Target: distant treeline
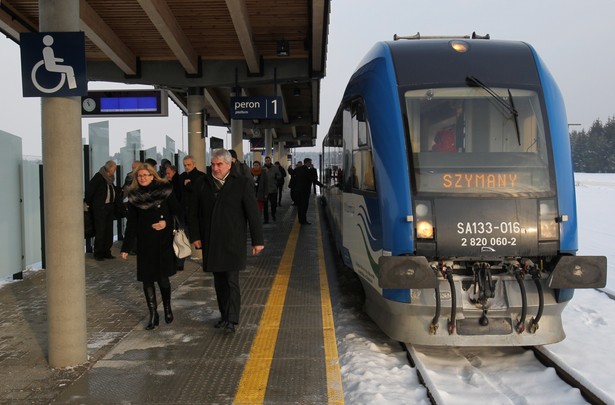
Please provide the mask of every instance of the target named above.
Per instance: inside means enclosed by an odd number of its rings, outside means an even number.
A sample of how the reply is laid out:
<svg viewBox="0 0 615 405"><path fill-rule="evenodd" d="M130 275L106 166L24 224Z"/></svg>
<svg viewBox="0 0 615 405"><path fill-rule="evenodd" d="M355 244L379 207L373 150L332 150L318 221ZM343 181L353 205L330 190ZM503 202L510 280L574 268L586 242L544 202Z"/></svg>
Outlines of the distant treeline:
<svg viewBox="0 0 615 405"><path fill-rule="evenodd" d="M615 118L611 118L603 125L599 120L595 121L587 132L584 130L580 132L575 131L571 132L570 136L573 162L575 172L592 173L615 173Z"/></svg>

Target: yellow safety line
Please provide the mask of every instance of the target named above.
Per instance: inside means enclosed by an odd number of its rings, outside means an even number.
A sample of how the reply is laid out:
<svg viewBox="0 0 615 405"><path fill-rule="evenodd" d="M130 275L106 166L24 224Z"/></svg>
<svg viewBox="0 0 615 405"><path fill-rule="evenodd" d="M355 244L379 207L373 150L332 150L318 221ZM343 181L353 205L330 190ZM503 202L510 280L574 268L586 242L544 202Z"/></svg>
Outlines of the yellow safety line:
<svg viewBox="0 0 615 405"><path fill-rule="evenodd" d="M325 359L327 386L328 404L344 405L343 389L336 341L336 337L331 305L330 296L323 249L320 222L318 220L317 237L318 259L319 260L320 276L321 302Z"/></svg>
<svg viewBox="0 0 615 405"><path fill-rule="evenodd" d="M234 399L234 404L263 404L265 395L272 361L276 344L289 281L300 228L299 224L296 220L292 229L267 301L255 338Z"/></svg>

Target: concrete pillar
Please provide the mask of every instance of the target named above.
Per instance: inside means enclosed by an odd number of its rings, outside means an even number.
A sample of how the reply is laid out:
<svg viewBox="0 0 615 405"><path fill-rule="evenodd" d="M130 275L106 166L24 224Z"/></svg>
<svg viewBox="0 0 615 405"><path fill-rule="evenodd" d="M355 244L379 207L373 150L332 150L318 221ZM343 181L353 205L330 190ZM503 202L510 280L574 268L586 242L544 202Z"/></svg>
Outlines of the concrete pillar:
<svg viewBox="0 0 615 405"><path fill-rule="evenodd" d="M205 172L207 166L205 153L206 149L205 141L203 133L204 108L205 102L203 93L201 88L190 88L188 96L188 154L193 156L198 169Z"/></svg>
<svg viewBox="0 0 615 405"><path fill-rule="evenodd" d="M87 337L84 246L83 231L83 172L80 97L45 97L41 99L42 145L44 172L44 191L47 301L49 365L53 368L61 368L79 365L87 360ZM75 32L80 30L79 0L59 0L55 1L39 0L39 23L41 32Z"/></svg>
<svg viewBox="0 0 615 405"><path fill-rule="evenodd" d="M272 139L272 162L278 161L279 159L279 142L273 140L273 136Z"/></svg>
<svg viewBox="0 0 615 405"><path fill-rule="evenodd" d="M266 156L270 156L273 160L272 153L272 136L271 129L265 129L264 137L265 155Z"/></svg>
<svg viewBox="0 0 615 405"><path fill-rule="evenodd" d="M286 157L285 142L281 140L278 144L277 150L278 154L276 160L280 161L280 165L286 169L288 165L288 162Z"/></svg>
<svg viewBox="0 0 615 405"><path fill-rule="evenodd" d="M231 141L232 149L234 149L237 154L239 160L241 161L245 160L243 158L244 153L243 150L243 120L237 120L231 119Z"/></svg>

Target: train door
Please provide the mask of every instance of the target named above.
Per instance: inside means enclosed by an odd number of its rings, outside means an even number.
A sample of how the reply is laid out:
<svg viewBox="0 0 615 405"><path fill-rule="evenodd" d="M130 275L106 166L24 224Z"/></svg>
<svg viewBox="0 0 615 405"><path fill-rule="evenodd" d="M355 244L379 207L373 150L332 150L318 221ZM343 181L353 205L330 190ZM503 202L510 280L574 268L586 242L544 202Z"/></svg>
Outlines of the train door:
<svg viewBox="0 0 615 405"><path fill-rule="evenodd" d="M339 251L341 251L342 245L342 231L341 227L343 191L343 150L342 119L339 113L334 119L331 127L323 142L323 152L324 170L322 182L325 184L324 193L327 206L328 218L331 225L334 229L335 242Z"/></svg>
<svg viewBox="0 0 615 405"><path fill-rule="evenodd" d="M380 214L377 198L369 128L363 101L357 100L350 104L349 108L343 110L344 162L345 168L343 214L343 244L349 255L355 271L362 274L366 280L377 280L373 264L377 262L381 252L381 235Z"/></svg>

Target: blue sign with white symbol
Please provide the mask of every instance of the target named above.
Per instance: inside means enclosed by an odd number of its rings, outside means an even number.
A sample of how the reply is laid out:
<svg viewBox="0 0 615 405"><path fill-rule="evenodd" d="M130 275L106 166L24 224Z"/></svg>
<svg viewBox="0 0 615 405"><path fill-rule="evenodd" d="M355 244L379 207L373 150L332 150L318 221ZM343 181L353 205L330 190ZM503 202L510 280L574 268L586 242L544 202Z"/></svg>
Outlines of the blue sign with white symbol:
<svg viewBox="0 0 615 405"><path fill-rule="evenodd" d="M278 96L258 96L254 97L231 97L231 118L238 120L269 119L282 119L282 97Z"/></svg>
<svg viewBox="0 0 615 405"><path fill-rule="evenodd" d="M85 52L85 38L83 32L44 32L40 33L21 33L20 42L22 74L23 97L66 97L87 95L87 82Z"/></svg>

